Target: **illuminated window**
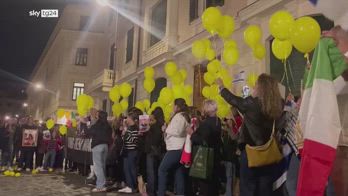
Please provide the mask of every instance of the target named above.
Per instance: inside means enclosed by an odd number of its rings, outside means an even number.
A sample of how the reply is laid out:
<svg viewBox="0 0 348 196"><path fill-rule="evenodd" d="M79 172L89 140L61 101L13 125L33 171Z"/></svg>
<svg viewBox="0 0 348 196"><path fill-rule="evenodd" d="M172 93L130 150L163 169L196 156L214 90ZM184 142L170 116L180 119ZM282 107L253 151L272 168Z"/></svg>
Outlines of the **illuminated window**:
<svg viewBox="0 0 348 196"><path fill-rule="evenodd" d="M84 83L74 83L73 86L72 100L75 101L79 95L83 94L84 92Z"/></svg>

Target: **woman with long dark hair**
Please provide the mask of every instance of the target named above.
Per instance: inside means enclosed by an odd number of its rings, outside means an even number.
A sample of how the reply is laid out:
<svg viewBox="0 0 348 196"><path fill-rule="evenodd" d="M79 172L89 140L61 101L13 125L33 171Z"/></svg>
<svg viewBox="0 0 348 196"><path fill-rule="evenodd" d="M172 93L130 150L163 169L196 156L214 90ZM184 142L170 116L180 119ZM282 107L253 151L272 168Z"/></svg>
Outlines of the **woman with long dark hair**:
<svg viewBox="0 0 348 196"><path fill-rule="evenodd" d="M112 130L107 120L107 113L103 111L99 111L97 116L97 120L96 123L91 126L90 129L86 129L86 134L92 137L92 141L91 145L92 149L92 154L94 171L96 175L97 179L96 184L96 188L93 189L92 192L104 192L107 190L105 186L106 184L106 179L105 175L106 169L106 160L108 152L108 145L111 141Z"/></svg>
<svg viewBox="0 0 348 196"><path fill-rule="evenodd" d="M220 94L227 102L238 109L243 114L244 118L240 133L241 160L240 171L240 194L244 196L255 196L259 195L266 196L272 195L273 182L274 180L272 175L275 173L276 164L259 167L248 168L248 158L245 149L245 145L256 146L261 146L268 142L272 133L273 123L281 116L283 104L282 103L282 99L278 88L278 84L276 80L267 74L261 74L258 79L252 95L244 99L233 94L227 89L222 87L222 81L218 79L218 83L220 86Z"/></svg>
<svg viewBox="0 0 348 196"><path fill-rule="evenodd" d="M158 172L159 179L158 180L158 195L163 196L165 195L167 180L168 171L174 168L175 172L175 189L176 195L185 195L185 182L184 167L180 164L180 160L184 143L186 138L186 129L189 125L190 120L189 118L187 105L184 99L179 98L174 100L174 111L175 113L165 131L166 153L159 167Z"/></svg>
<svg viewBox="0 0 348 196"><path fill-rule="evenodd" d="M157 178L158 180L157 173L158 175L157 169L159 165L162 156L163 150L163 145L164 141L163 140L162 127L165 123L163 110L159 106L153 110L150 116L150 126L145 136L145 142L146 164L147 184L146 189L148 196L155 196L157 191Z"/></svg>

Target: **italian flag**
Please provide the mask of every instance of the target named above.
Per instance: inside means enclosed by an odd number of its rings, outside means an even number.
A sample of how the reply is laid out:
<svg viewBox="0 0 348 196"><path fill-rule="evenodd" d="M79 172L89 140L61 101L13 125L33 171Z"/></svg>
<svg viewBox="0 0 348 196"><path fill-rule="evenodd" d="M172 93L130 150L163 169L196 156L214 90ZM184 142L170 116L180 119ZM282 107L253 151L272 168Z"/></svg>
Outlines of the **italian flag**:
<svg viewBox="0 0 348 196"><path fill-rule="evenodd" d="M311 68L306 75L305 88L303 93L301 106L299 116L300 125L303 132L304 140L304 144L301 159L301 163L297 189L297 196L323 196L327 183L336 155L336 149L338 144L341 128L336 93L333 81L348 67L340 51L337 49L333 40L329 38L322 38L314 52Z"/></svg>

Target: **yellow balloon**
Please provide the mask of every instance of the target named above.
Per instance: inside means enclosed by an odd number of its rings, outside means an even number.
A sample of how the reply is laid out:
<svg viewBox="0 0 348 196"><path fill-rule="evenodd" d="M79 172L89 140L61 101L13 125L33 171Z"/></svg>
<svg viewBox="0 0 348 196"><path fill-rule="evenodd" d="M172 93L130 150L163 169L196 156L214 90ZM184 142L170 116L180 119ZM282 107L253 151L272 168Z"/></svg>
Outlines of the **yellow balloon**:
<svg viewBox="0 0 348 196"><path fill-rule="evenodd" d="M221 64L218 60L214 60L212 61L209 63L208 63L207 67L207 71L212 74L216 74L221 68Z"/></svg>
<svg viewBox="0 0 348 196"><path fill-rule="evenodd" d="M193 42L192 47L192 53L195 58L199 59L203 59L205 56L207 48L205 43L201 40L197 40Z"/></svg>
<svg viewBox="0 0 348 196"><path fill-rule="evenodd" d="M231 88L232 82L232 78L230 77L226 77L222 79L224 87L227 88Z"/></svg>
<svg viewBox="0 0 348 196"><path fill-rule="evenodd" d="M122 99L120 103L121 106L123 111L126 111L128 108L129 104L127 99Z"/></svg>
<svg viewBox="0 0 348 196"><path fill-rule="evenodd" d="M211 41L208 39L202 39L201 41L203 42L206 49L211 48Z"/></svg>
<svg viewBox="0 0 348 196"><path fill-rule="evenodd" d="M225 63L229 65L233 65L237 63L239 58L239 53L238 49L234 48L230 47L232 48L224 48L223 55L223 59Z"/></svg>
<svg viewBox="0 0 348 196"><path fill-rule="evenodd" d="M286 40L290 38L290 33L291 29L294 24L294 19L292 15L287 11L281 10L282 11L278 11L271 16L269 23L269 29L272 36L280 40Z"/></svg>
<svg viewBox="0 0 348 196"><path fill-rule="evenodd" d="M60 126L59 128L59 132L61 135L65 135L67 132L67 127L63 125L64 126Z"/></svg>
<svg viewBox="0 0 348 196"><path fill-rule="evenodd" d="M206 83L210 85L214 83L215 79L214 75L212 73L208 72L204 73L204 74L203 78Z"/></svg>
<svg viewBox="0 0 348 196"><path fill-rule="evenodd" d="M244 41L250 46L248 47L254 48L256 44L260 43L262 36L262 32L259 26L255 25L249 25L244 32Z"/></svg>
<svg viewBox="0 0 348 196"><path fill-rule="evenodd" d="M52 119L50 119L46 121L46 125L47 129L49 129L53 128L53 127L55 123Z"/></svg>
<svg viewBox="0 0 348 196"><path fill-rule="evenodd" d="M266 53L266 48L261 44L257 44L253 50L253 53L256 58L260 60L264 58Z"/></svg>
<svg viewBox="0 0 348 196"><path fill-rule="evenodd" d="M202 17L202 22L205 29L211 34L215 34L217 30L219 24L221 20L221 13L219 9L215 7L209 7L203 12Z"/></svg>
<svg viewBox="0 0 348 196"><path fill-rule="evenodd" d="M166 105L173 101L174 98L173 93L171 89L167 87L165 87L161 90L160 95L161 100L160 102Z"/></svg>
<svg viewBox="0 0 348 196"><path fill-rule="evenodd" d="M321 30L319 25L317 21L310 17L305 16L307 17L302 17L296 20L294 24L293 28L291 32L291 42L297 50L303 53L308 53L312 51L317 45L320 39L321 34Z"/></svg>
<svg viewBox="0 0 348 196"><path fill-rule="evenodd" d="M171 78L172 82L174 85L178 85L182 83L183 82L183 78L181 74L179 73L181 72L176 72Z"/></svg>
<svg viewBox="0 0 348 196"><path fill-rule="evenodd" d="M132 91L132 86L128 83L124 82L126 83L122 83L120 86L120 93L123 98L125 98L129 97Z"/></svg>
<svg viewBox="0 0 348 196"><path fill-rule="evenodd" d="M253 87L255 86L257 81L258 77L256 74L252 73L253 74L249 74L247 78L247 82L248 86Z"/></svg>
<svg viewBox="0 0 348 196"><path fill-rule="evenodd" d="M165 67L165 71L167 75L171 77L172 76L177 72L177 66L174 62L170 61L171 62L166 63ZM203 45L204 47L204 44ZM203 56L204 58L204 55Z"/></svg>
<svg viewBox="0 0 348 196"><path fill-rule="evenodd" d="M234 30L235 26L235 24L234 20L231 16L225 15L226 16L222 16L221 21L218 21L221 23L219 27L218 25L218 31L217 29L218 34L221 38L225 39L229 38L232 34Z"/></svg>
<svg viewBox="0 0 348 196"><path fill-rule="evenodd" d="M288 58L292 51L292 45L290 41L289 40L281 41L277 39L274 39L272 43L272 51L275 57L281 60L284 60Z"/></svg>
<svg viewBox="0 0 348 196"><path fill-rule="evenodd" d="M122 112L122 107L120 103L116 102L115 102L112 107L113 115L117 117L119 117Z"/></svg>
<svg viewBox="0 0 348 196"><path fill-rule="evenodd" d="M185 87L185 91L186 95L189 95L187 96L192 95L193 91L193 87L190 85L185 85L184 89Z"/></svg>
<svg viewBox="0 0 348 196"><path fill-rule="evenodd" d="M155 86L155 81L152 79L145 79L143 85L144 89L149 93L150 93L154 90Z"/></svg>
<svg viewBox="0 0 348 196"><path fill-rule="evenodd" d="M174 85L172 89L173 89L173 95L175 99L180 98L184 98L185 96L185 89L183 85Z"/></svg>
<svg viewBox="0 0 348 196"><path fill-rule="evenodd" d="M15 177L20 177L22 175L19 173L15 173Z"/></svg>
<svg viewBox="0 0 348 196"><path fill-rule="evenodd" d="M110 100L112 100L114 102L119 101L120 97L120 93L119 90L120 90L118 85L115 85L109 92L109 96Z"/></svg>
<svg viewBox="0 0 348 196"><path fill-rule="evenodd" d="M230 40L225 40L224 43L224 48L232 48L230 47L234 48L237 48L237 44L234 40L228 39Z"/></svg>
<svg viewBox="0 0 348 196"><path fill-rule="evenodd" d="M211 61L211 60L215 59L216 55L216 54L214 50L210 48L209 47L206 51L206 52L205 56L207 60Z"/></svg>
<svg viewBox="0 0 348 196"><path fill-rule="evenodd" d="M205 98L209 99L207 98L210 98L210 87L208 86L204 86L202 90L202 94Z"/></svg>
<svg viewBox="0 0 348 196"><path fill-rule="evenodd" d="M149 99L145 99L144 98L143 103L145 110L149 110L150 108L150 104L151 106L150 101Z"/></svg>
<svg viewBox="0 0 348 196"><path fill-rule="evenodd" d="M57 116L59 119L64 117L65 111L64 109L58 109L57 112Z"/></svg>
<svg viewBox="0 0 348 196"><path fill-rule="evenodd" d="M155 72L153 67L148 66L148 68L147 66L144 70L144 75L146 79L152 79L154 76Z"/></svg>
<svg viewBox="0 0 348 196"><path fill-rule="evenodd" d="M181 74L183 81L185 81L187 77L187 71L184 69L180 69L179 72Z"/></svg>
<svg viewBox="0 0 348 196"><path fill-rule="evenodd" d="M219 93L219 89L218 85L214 84L210 86L210 96L213 97L217 96Z"/></svg>

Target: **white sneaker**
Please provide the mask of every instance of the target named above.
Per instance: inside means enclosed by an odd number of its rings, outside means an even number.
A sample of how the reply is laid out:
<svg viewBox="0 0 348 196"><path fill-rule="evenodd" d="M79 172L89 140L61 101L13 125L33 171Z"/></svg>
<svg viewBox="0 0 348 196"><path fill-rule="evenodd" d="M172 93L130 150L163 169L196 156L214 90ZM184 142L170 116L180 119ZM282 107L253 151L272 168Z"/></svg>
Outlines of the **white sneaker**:
<svg viewBox="0 0 348 196"><path fill-rule="evenodd" d="M133 193L133 190L129 187L128 186L122 189L118 190L119 193Z"/></svg>

